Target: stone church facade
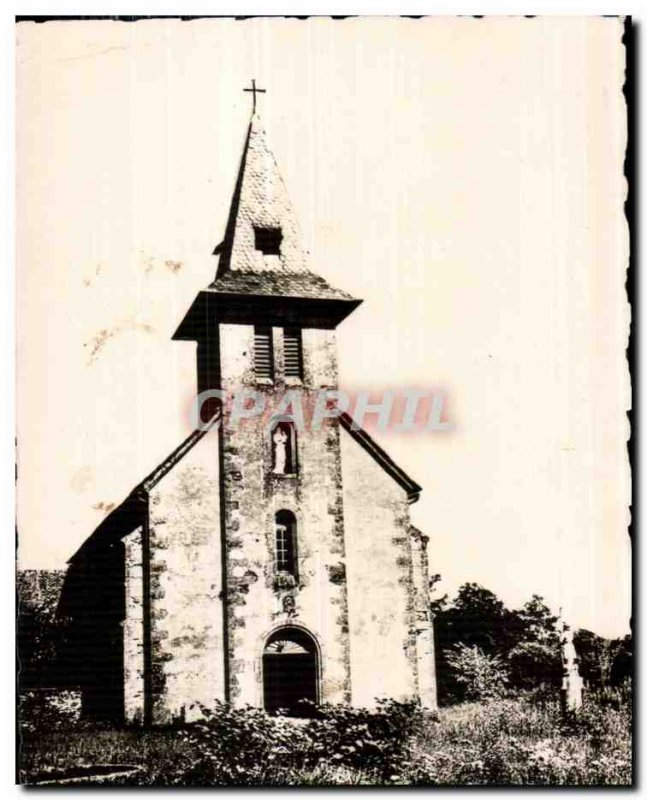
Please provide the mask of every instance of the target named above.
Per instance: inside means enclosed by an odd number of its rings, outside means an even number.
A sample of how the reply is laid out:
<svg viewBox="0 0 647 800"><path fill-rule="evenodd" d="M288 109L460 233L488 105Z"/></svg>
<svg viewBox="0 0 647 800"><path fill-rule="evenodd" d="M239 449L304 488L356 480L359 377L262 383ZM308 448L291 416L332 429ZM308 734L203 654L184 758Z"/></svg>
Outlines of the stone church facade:
<svg viewBox="0 0 647 800"><path fill-rule="evenodd" d="M233 426L224 398L247 389L274 408L287 391L297 391L305 408L315 407L321 394L338 388L336 327L361 303L310 271L295 216L256 112L250 121L223 242L215 249L219 259L215 281L198 294L173 337L196 342L197 390L212 395L203 407L203 423L105 519L70 560L58 612L71 621L70 667L79 681L86 714L132 723L159 724L194 718L217 701L301 713L303 701L372 707L378 697L418 701L428 709L436 706L433 627L429 616L427 538L410 523L409 508L422 490L347 414L325 416L321 425L302 427L291 413L245 419Z"/></svg>

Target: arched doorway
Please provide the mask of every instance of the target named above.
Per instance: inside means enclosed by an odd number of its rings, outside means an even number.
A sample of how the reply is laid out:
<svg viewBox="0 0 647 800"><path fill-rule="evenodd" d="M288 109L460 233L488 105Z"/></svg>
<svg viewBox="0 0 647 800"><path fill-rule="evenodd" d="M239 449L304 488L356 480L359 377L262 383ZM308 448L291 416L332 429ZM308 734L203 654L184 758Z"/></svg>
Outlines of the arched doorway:
<svg viewBox="0 0 647 800"><path fill-rule="evenodd" d="M318 696L318 658L317 647L312 637L302 629L294 627L283 627L271 634L266 643L263 654L263 676L264 706L267 711L272 712L282 710L293 716L302 716L309 713L308 705L304 706L299 702L304 700L317 704Z"/></svg>

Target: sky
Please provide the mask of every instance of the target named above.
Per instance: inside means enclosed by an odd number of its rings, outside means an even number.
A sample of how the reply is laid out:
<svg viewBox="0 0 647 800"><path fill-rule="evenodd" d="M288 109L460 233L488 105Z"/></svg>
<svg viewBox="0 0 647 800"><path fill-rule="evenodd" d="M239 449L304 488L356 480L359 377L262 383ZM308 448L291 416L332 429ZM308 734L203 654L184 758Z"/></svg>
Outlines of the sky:
<svg viewBox="0 0 647 800"><path fill-rule="evenodd" d="M221 241L250 113L251 97L242 91L253 77L268 92L258 100L261 119L300 223L312 270L365 302L338 329L341 386L354 390L416 387L444 392L451 432L375 433L375 439L424 488L411 520L430 537L430 566L450 594L468 580L485 585L513 608L539 593L572 624L614 637L628 632L630 610L629 469L626 453L630 388L625 353L629 316L624 285L628 247L622 167L626 140L622 24L613 18L289 20L172 20L21 23L17 26L17 368L19 564L25 568L60 568L108 512L189 433L188 405L195 391L195 344L170 339L195 295L215 275L214 247Z"/></svg>

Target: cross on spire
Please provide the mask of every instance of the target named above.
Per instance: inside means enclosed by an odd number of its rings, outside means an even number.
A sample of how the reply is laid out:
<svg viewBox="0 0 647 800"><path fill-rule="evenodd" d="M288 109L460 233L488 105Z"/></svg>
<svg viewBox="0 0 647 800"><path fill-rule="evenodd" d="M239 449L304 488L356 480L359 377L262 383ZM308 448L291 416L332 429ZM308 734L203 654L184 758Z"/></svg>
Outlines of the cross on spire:
<svg viewBox="0 0 647 800"><path fill-rule="evenodd" d="M252 113L255 113L256 109L256 93L266 93L266 90L257 88L255 79L252 79L251 84L252 82L252 88L244 88L243 91L247 92L251 92L253 95L253 106Z"/></svg>

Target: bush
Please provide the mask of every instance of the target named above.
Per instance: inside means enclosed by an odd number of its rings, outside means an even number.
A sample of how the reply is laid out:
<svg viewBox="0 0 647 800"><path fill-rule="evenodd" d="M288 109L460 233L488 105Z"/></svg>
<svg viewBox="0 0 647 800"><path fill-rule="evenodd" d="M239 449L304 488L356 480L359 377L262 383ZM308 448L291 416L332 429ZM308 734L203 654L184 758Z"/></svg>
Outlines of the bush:
<svg viewBox="0 0 647 800"><path fill-rule="evenodd" d="M421 723L422 714L415 704L382 701L374 711L337 706L324 706L313 710L316 716L312 719L295 720L279 716L269 716L261 710L253 708L233 709L220 703L213 712L203 708L204 720L190 725L177 735L184 738L193 755L190 763L184 764L178 776L177 764L164 781L170 784L191 785L270 785L295 782L298 772L317 770L325 766L356 769L371 775L375 781L387 781L399 774L406 763L404 751L411 736Z"/></svg>
<svg viewBox="0 0 647 800"><path fill-rule="evenodd" d="M509 682L508 670L500 657L486 654L477 646L467 646L463 644L459 644L446 654L446 658L456 683L463 688L464 699L470 701L496 699L504 696Z"/></svg>
<svg viewBox="0 0 647 800"><path fill-rule="evenodd" d="M314 719L294 719L268 715L258 709L233 709L220 705L200 722L173 728L118 730L74 723L63 725L41 717L36 733L30 724L21 742L21 780L31 780L53 769L61 774L98 764L130 764L142 767L138 773L121 779L121 785L171 786L277 786L374 785L395 784L468 786L473 785L630 785L632 780L631 724L631 687L627 684L620 688L586 693L582 711L565 721L561 718L558 692L551 687L529 691L520 696L459 705L431 715L410 704L382 703L374 710L327 707L317 710Z"/></svg>
<svg viewBox="0 0 647 800"><path fill-rule="evenodd" d="M37 733L46 730L62 730L79 723L81 711L81 699L80 692L72 690L46 689L30 690L20 693L18 711L21 733Z"/></svg>
<svg viewBox="0 0 647 800"><path fill-rule="evenodd" d="M220 702L214 710L202 709L204 719L190 725L178 732L178 737L186 743L189 756L186 762L178 768L177 764L170 765L167 773L162 772L158 779L170 785L257 785L264 782L271 767L280 764L287 770L298 757L300 749L299 730L284 719L268 717L262 710L251 708L233 709Z"/></svg>
<svg viewBox="0 0 647 800"><path fill-rule="evenodd" d="M405 750L409 739L422 723L422 714L418 706L412 703L401 703L391 700L385 700L378 703L375 711L339 706L325 706L321 708L319 718L312 721L305 732L310 741L310 751L316 762L330 762L375 773L382 780L389 780L397 776L406 766Z"/></svg>

